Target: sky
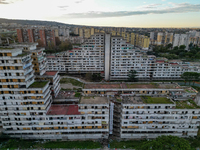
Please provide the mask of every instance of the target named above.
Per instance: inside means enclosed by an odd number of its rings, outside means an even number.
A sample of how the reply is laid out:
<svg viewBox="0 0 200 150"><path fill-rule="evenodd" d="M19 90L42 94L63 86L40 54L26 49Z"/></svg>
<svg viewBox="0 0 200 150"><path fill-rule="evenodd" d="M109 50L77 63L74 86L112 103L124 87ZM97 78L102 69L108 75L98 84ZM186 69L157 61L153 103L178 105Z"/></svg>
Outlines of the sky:
<svg viewBox="0 0 200 150"><path fill-rule="evenodd" d="M95 26L103 26L126 27L200 27L200 0L0 0L0 18L17 19L37 20L54 21L70 24L84 25Z"/></svg>

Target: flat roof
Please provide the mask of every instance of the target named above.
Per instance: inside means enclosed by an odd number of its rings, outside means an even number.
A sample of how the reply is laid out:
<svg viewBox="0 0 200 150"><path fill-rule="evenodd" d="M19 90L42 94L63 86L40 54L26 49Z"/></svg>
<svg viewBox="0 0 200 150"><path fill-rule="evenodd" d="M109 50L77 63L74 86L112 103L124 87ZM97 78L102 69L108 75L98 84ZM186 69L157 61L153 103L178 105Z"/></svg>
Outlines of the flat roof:
<svg viewBox="0 0 200 150"><path fill-rule="evenodd" d="M141 83L139 84L136 83L132 84L126 84L127 88L135 88L150 89L179 89L179 87L175 84L166 84L152 83Z"/></svg>
<svg viewBox="0 0 200 150"><path fill-rule="evenodd" d="M52 76L57 75L55 74L59 71L47 71L43 74L45 75Z"/></svg>
<svg viewBox="0 0 200 150"><path fill-rule="evenodd" d="M176 101L176 108L179 109L199 109L200 107L200 106L199 106L192 100L188 100L186 101Z"/></svg>
<svg viewBox="0 0 200 150"><path fill-rule="evenodd" d="M78 105L51 105L51 106L48 111L47 114L48 115L78 115L82 114L78 111Z"/></svg>
<svg viewBox="0 0 200 150"><path fill-rule="evenodd" d="M138 95L138 97L132 96L128 97L123 97L123 101L122 102L126 104L126 103L131 104L174 104L171 100L165 97L159 97L143 96L139 97Z"/></svg>
<svg viewBox="0 0 200 150"><path fill-rule="evenodd" d="M42 88L50 81L36 81L30 85L29 88Z"/></svg>
<svg viewBox="0 0 200 150"><path fill-rule="evenodd" d="M94 97L84 96L82 97L81 98L81 99L79 103L82 104L108 104L108 99L105 97Z"/></svg>
<svg viewBox="0 0 200 150"><path fill-rule="evenodd" d="M157 83L120 83L122 84L118 83L96 83L92 84L86 84L84 85L84 89L141 89L139 88L144 89L180 89L180 87L175 84L171 83L167 84L165 83L161 84Z"/></svg>
<svg viewBox="0 0 200 150"><path fill-rule="evenodd" d="M45 56L48 58L55 58L57 56Z"/></svg>
<svg viewBox="0 0 200 150"><path fill-rule="evenodd" d="M114 89L112 88L116 89L114 88L120 88L120 84L114 84L110 83L112 84L107 83L109 84L103 83L105 84L98 83L94 83L96 84L85 84L84 88L87 89Z"/></svg>

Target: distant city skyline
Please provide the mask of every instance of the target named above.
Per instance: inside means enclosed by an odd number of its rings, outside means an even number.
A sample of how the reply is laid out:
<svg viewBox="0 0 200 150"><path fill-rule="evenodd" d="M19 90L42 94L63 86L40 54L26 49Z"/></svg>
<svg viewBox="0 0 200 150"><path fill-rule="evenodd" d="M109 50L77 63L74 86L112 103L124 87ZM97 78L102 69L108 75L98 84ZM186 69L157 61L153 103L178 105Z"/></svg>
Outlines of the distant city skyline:
<svg viewBox="0 0 200 150"><path fill-rule="evenodd" d="M64 0L53 0L49 1L45 0L0 0L0 18L17 19L38 20L51 21L55 21L70 24L82 25L95 26L102 26L125 27L190 27L200 27L200 1L198 0L182 1L184 0L143 0L139 1L133 0L123 0L125 1L117 0L72 0L68 1Z"/></svg>

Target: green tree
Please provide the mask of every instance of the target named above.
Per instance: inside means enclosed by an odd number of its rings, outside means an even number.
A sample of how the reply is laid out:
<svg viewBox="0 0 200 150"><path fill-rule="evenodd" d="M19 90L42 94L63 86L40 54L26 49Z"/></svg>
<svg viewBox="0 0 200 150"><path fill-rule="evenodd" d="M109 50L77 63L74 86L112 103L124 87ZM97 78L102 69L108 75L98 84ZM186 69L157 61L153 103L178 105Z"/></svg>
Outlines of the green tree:
<svg viewBox="0 0 200 150"><path fill-rule="evenodd" d="M170 43L166 46L167 48L168 49L172 49L173 47L172 43Z"/></svg>
<svg viewBox="0 0 200 150"><path fill-rule="evenodd" d="M174 50L178 50L178 46L176 46L172 49Z"/></svg>
<svg viewBox="0 0 200 150"><path fill-rule="evenodd" d="M175 136L171 136L171 135L169 136L160 136L153 140L148 141L144 142L141 146L136 149L140 150L191 150L190 144L188 140Z"/></svg>
<svg viewBox="0 0 200 150"><path fill-rule="evenodd" d="M101 81L102 79L101 75L99 74L101 73L95 73L93 74L92 75L92 80L95 81Z"/></svg>
<svg viewBox="0 0 200 150"><path fill-rule="evenodd" d="M56 46L59 46L61 43L60 39L58 38L60 37L55 37Z"/></svg>
<svg viewBox="0 0 200 150"><path fill-rule="evenodd" d="M128 81L131 82L137 82L138 80L137 76L137 72L134 70L130 70L128 74Z"/></svg>
<svg viewBox="0 0 200 150"><path fill-rule="evenodd" d="M200 73L194 72L184 72L181 76L181 78L185 80L185 84L188 80L190 86L190 83L192 80L194 85L194 82L199 80L200 74Z"/></svg>
<svg viewBox="0 0 200 150"><path fill-rule="evenodd" d="M90 73L86 73L85 76L86 80L91 80L92 78L92 74Z"/></svg>
<svg viewBox="0 0 200 150"><path fill-rule="evenodd" d="M73 48L71 43L70 42L66 40L67 41L61 42L61 44L59 46L59 50L61 51L72 50L72 48Z"/></svg>
<svg viewBox="0 0 200 150"><path fill-rule="evenodd" d="M184 45L180 45L179 49L185 50L186 46Z"/></svg>

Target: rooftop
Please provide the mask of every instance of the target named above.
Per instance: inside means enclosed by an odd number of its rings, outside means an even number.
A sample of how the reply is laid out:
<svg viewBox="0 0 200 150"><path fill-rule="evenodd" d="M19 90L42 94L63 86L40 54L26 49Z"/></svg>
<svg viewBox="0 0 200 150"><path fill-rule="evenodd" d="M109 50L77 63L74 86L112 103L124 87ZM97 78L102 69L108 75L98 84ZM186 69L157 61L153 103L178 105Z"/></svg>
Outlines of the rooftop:
<svg viewBox="0 0 200 150"><path fill-rule="evenodd" d="M165 97L153 97L147 96L143 96L141 97L144 103L149 104L173 104L173 102L171 101L169 101L171 100Z"/></svg>
<svg viewBox="0 0 200 150"><path fill-rule="evenodd" d="M46 71L44 75L52 76L56 75L57 71Z"/></svg>
<svg viewBox="0 0 200 150"><path fill-rule="evenodd" d="M17 55L16 57L22 57L32 53L28 52L22 52L22 53Z"/></svg>
<svg viewBox="0 0 200 150"><path fill-rule="evenodd" d="M46 58L55 58L57 56L46 56Z"/></svg>
<svg viewBox="0 0 200 150"><path fill-rule="evenodd" d="M50 81L36 81L30 85L29 88L42 88Z"/></svg>
<svg viewBox="0 0 200 150"><path fill-rule="evenodd" d="M111 84L107 83L109 84L104 83L106 84L97 83L95 84L85 84L84 88L87 89L114 89L112 88L116 89L114 88L120 88L120 84Z"/></svg>
<svg viewBox="0 0 200 150"><path fill-rule="evenodd" d="M47 114L48 115L79 115L80 113L78 110L78 105L51 105L51 106L48 111Z"/></svg>
<svg viewBox="0 0 200 150"><path fill-rule="evenodd" d="M89 97L84 96L86 97L81 97L80 104L108 104L108 99L105 97L91 97L87 96Z"/></svg>
<svg viewBox="0 0 200 150"><path fill-rule="evenodd" d="M133 84L124 83L118 84L120 83L96 83L94 84L85 84L84 89L129 89L127 88L132 89L141 89L139 88L144 89L179 89L180 87L175 84L166 84L162 83L164 84L154 83L131 83Z"/></svg>
<svg viewBox="0 0 200 150"><path fill-rule="evenodd" d="M155 88L158 89L171 89L180 88L175 84L166 84L152 83L143 83L137 84L138 83L134 84L126 84L127 88L135 88L150 89L150 88L155 89Z"/></svg>
<svg viewBox="0 0 200 150"><path fill-rule="evenodd" d="M169 99L165 97L154 97L146 96L136 97L130 96L132 97L123 97L123 101L122 102L126 104L173 104L173 102Z"/></svg>
<svg viewBox="0 0 200 150"><path fill-rule="evenodd" d="M187 101L176 101L176 108L179 109L195 109L200 108L200 106L198 106L193 100L189 100Z"/></svg>
<svg viewBox="0 0 200 150"><path fill-rule="evenodd" d="M0 50L13 50L15 48L11 47L0 47Z"/></svg>

